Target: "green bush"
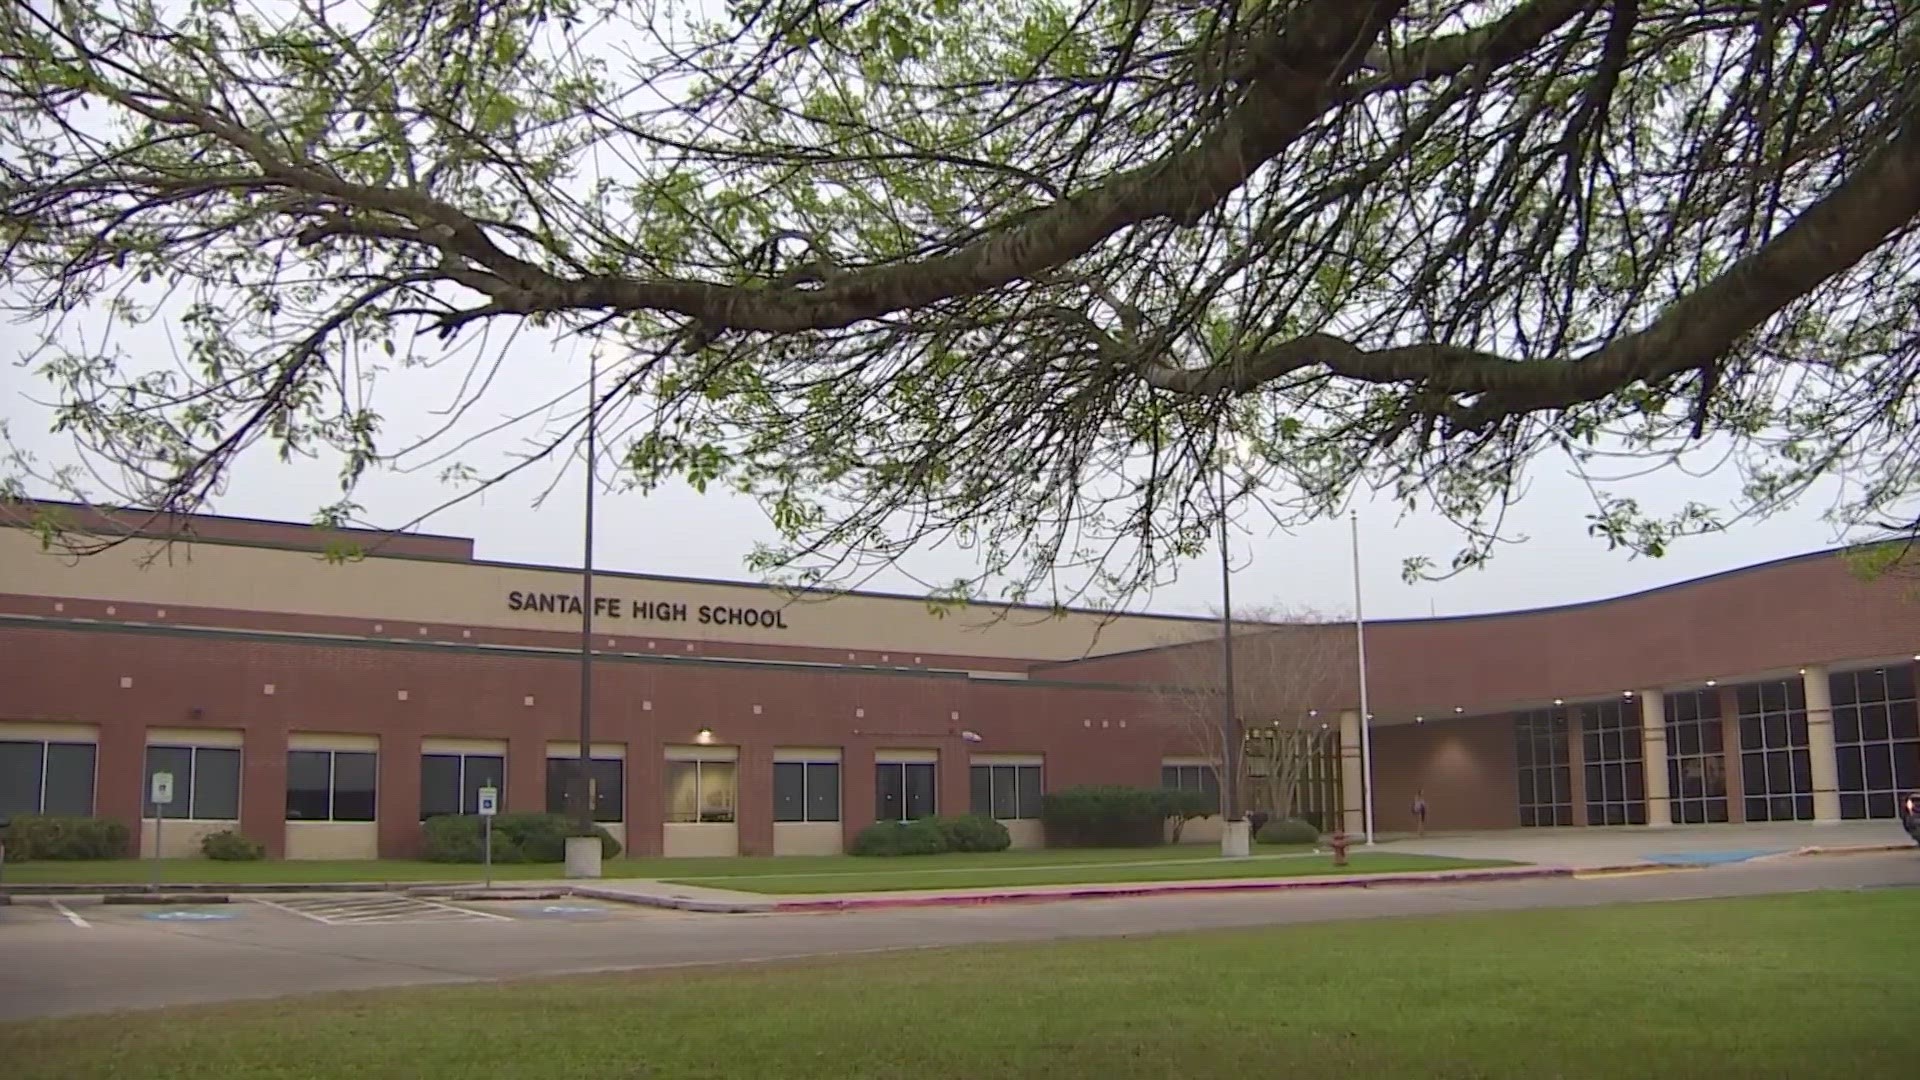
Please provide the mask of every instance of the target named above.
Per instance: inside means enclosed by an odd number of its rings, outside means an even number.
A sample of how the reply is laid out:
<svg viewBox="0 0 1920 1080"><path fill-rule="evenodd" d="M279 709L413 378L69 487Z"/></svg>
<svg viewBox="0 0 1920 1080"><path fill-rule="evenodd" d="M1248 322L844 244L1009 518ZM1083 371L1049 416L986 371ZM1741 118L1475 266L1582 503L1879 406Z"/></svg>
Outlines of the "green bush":
<svg viewBox="0 0 1920 1080"><path fill-rule="evenodd" d="M948 850L959 852L994 852L1006 850L1011 846L1011 836L1004 824L988 816L975 814L935 818L935 823L944 835Z"/></svg>
<svg viewBox="0 0 1920 1080"><path fill-rule="evenodd" d="M1320 832L1311 822L1298 818L1274 818L1261 827L1257 835L1258 841L1265 844L1286 845L1300 845L1313 844L1319 840Z"/></svg>
<svg viewBox="0 0 1920 1080"><path fill-rule="evenodd" d="M852 855L883 857L936 854L951 850L947 832L933 819L919 819L907 822L888 821L875 823L863 829L856 835L851 851Z"/></svg>
<svg viewBox="0 0 1920 1080"><path fill-rule="evenodd" d="M5 832L6 859L12 863L38 860L85 860L125 858L129 855L131 834L126 823L103 818L24 815L12 818Z"/></svg>
<svg viewBox="0 0 1920 1080"><path fill-rule="evenodd" d="M492 832L492 861L496 863L559 863L565 860L565 841L576 832L576 827L566 815L534 812L512 812L494 816ZM478 815L443 815L427 819L423 826L423 858L430 862L477 863L485 861L484 820ZM618 857L622 847L603 826L594 825L592 834L600 839L603 859Z"/></svg>
<svg viewBox="0 0 1920 1080"><path fill-rule="evenodd" d="M1048 846L1153 846L1166 843L1166 823L1208 816L1218 811L1217 799L1203 792L1117 786L1083 786L1046 794L1042 800L1042 820Z"/></svg>
<svg viewBox="0 0 1920 1080"><path fill-rule="evenodd" d="M262 859L265 855L265 845L233 829L225 829L205 835L201 842L201 852L209 859L221 861L250 861Z"/></svg>

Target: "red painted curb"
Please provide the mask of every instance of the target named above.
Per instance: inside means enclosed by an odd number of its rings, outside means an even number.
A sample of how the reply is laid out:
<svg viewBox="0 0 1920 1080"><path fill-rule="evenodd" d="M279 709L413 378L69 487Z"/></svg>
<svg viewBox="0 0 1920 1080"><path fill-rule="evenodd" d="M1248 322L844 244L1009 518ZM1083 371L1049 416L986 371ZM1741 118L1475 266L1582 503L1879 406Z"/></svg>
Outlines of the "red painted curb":
<svg viewBox="0 0 1920 1080"><path fill-rule="evenodd" d="M779 912L840 911L861 909L982 905L987 904L1145 897L1167 895L1378 887L1384 885L1428 885L1572 877L1574 869L1565 867L1533 867L1507 870L1497 869L1457 871L1441 876L1414 874L1383 874L1358 877L1228 880L1142 884L1091 885L1067 890L994 892L986 894L918 896L910 894L883 897L833 898L778 901L772 908Z"/></svg>

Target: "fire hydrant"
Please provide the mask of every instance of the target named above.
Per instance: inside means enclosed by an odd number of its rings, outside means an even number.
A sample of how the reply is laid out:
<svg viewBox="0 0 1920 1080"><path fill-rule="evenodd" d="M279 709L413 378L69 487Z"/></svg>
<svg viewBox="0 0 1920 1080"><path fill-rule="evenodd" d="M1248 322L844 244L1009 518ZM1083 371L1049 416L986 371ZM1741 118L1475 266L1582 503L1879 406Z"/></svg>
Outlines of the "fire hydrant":
<svg viewBox="0 0 1920 1080"><path fill-rule="evenodd" d="M1347 852L1350 841L1348 835L1343 831L1336 831L1328 836L1328 843L1333 855L1332 865L1339 867L1348 866Z"/></svg>

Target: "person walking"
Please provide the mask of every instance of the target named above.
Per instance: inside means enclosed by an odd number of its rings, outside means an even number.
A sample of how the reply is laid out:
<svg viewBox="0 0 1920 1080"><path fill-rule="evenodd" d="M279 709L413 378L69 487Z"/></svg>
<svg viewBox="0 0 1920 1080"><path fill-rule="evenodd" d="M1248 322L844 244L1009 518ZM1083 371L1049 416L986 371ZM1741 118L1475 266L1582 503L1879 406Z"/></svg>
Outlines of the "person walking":
<svg viewBox="0 0 1920 1080"><path fill-rule="evenodd" d="M1417 790L1412 805L1412 813L1416 823L1417 837L1423 838L1428 814L1428 805L1424 795L1424 789Z"/></svg>

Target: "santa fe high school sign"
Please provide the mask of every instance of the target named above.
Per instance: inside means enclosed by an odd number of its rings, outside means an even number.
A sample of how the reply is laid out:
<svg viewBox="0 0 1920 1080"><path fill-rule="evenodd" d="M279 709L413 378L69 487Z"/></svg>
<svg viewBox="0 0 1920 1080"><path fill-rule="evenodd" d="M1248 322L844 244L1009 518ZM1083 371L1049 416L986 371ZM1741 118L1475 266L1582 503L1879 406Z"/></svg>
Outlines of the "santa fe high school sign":
<svg viewBox="0 0 1920 1080"><path fill-rule="evenodd" d="M690 607L687 603L650 600L627 600L619 597L596 595L593 600L595 618L626 619L671 623L695 621L703 625L749 627L787 631L783 609L709 605ZM507 606L509 611L579 615L582 611L581 598L576 594L516 591L507 593Z"/></svg>

